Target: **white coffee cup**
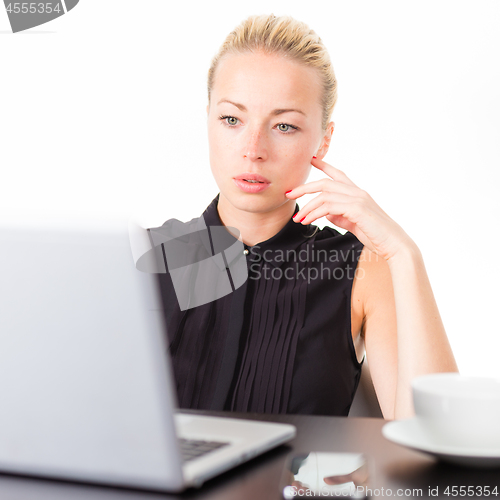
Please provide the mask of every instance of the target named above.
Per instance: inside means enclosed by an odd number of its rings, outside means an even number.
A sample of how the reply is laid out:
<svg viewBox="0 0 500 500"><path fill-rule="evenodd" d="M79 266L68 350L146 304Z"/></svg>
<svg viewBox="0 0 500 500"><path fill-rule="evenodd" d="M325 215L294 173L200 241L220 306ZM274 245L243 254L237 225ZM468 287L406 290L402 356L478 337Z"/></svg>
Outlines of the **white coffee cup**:
<svg viewBox="0 0 500 500"><path fill-rule="evenodd" d="M412 387L415 412L420 425L431 441L437 445L473 449L500 450L500 379L464 376L456 373L438 373L417 377L412 380Z"/></svg>

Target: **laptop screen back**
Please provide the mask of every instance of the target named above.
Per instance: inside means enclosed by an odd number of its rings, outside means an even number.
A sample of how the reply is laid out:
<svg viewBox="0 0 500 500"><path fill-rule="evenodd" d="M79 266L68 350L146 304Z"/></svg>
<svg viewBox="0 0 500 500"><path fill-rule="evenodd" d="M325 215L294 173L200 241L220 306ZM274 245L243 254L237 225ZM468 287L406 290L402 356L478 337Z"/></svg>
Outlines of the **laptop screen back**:
<svg viewBox="0 0 500 500"><path fill-rule="evenodd" d="M0 470L136 486L174 487L183 483L172 414L174 400L164 339L164 325L153 274L141 273L135 269L126 226L113 232L72 231L0 228Z"/></svg>

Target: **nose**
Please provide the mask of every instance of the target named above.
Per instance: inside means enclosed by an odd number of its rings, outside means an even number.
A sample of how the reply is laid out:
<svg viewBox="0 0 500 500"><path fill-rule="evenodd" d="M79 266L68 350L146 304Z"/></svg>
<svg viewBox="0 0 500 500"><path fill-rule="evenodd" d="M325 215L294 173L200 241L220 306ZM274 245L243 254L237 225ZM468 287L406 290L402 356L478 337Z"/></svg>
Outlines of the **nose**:
<svg viewBox="0 0 500 500"><path fill-rule="evenodd" d="M245 140L243 151L243 156L248 159L252 161L263 161L267 159L268 155L266 140L265 134L259 129L255 129L253 130L249 130Z"/></svg>

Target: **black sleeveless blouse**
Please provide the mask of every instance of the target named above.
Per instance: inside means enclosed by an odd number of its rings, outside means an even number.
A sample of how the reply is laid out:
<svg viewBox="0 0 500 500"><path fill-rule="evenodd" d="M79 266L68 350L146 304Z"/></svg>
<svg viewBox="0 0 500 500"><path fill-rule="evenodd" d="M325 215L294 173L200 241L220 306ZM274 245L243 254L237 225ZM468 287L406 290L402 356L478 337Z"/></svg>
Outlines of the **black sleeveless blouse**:
<svg viewBox="0 0 500 500"><path fill-rule="evenodd" d="M181 311L170 273L158 274L162 294L167 330L167 342L171 356L180 408L223 410L244 412L308 414L347 416L360 378L362 364L357 359L351 333L351 292L358 261L363 245L352 233L342 234L328 226L321 230L312 225L305 226L291 220L276 235L266 241L245 249L249 277L242 286L214 301ZM201 215L207 227L223 226L217 210L218 195Z"/></svg>

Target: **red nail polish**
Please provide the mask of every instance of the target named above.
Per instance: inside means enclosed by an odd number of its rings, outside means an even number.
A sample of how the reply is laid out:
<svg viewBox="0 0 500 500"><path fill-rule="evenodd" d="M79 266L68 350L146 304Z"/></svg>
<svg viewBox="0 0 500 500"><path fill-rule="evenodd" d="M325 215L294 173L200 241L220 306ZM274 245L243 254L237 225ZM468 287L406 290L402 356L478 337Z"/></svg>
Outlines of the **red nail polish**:
<svg viewBox="0 0 500 500"><path fill-rule="evenodd" d="M318 158L315 156L313 156L313 158Z"/></svg>
<svg viewBox="0 0 500 500"><path fill-rule="evenodd" d="M301 222L307 217L303 217L300 221Z"/></svg>
<svg viewBox="0 0 500 500"><path fill-rule="evenodd" d="M291 192L293 190L288 190L290 191L286 191L285 194L287 194Z"/></svg>

